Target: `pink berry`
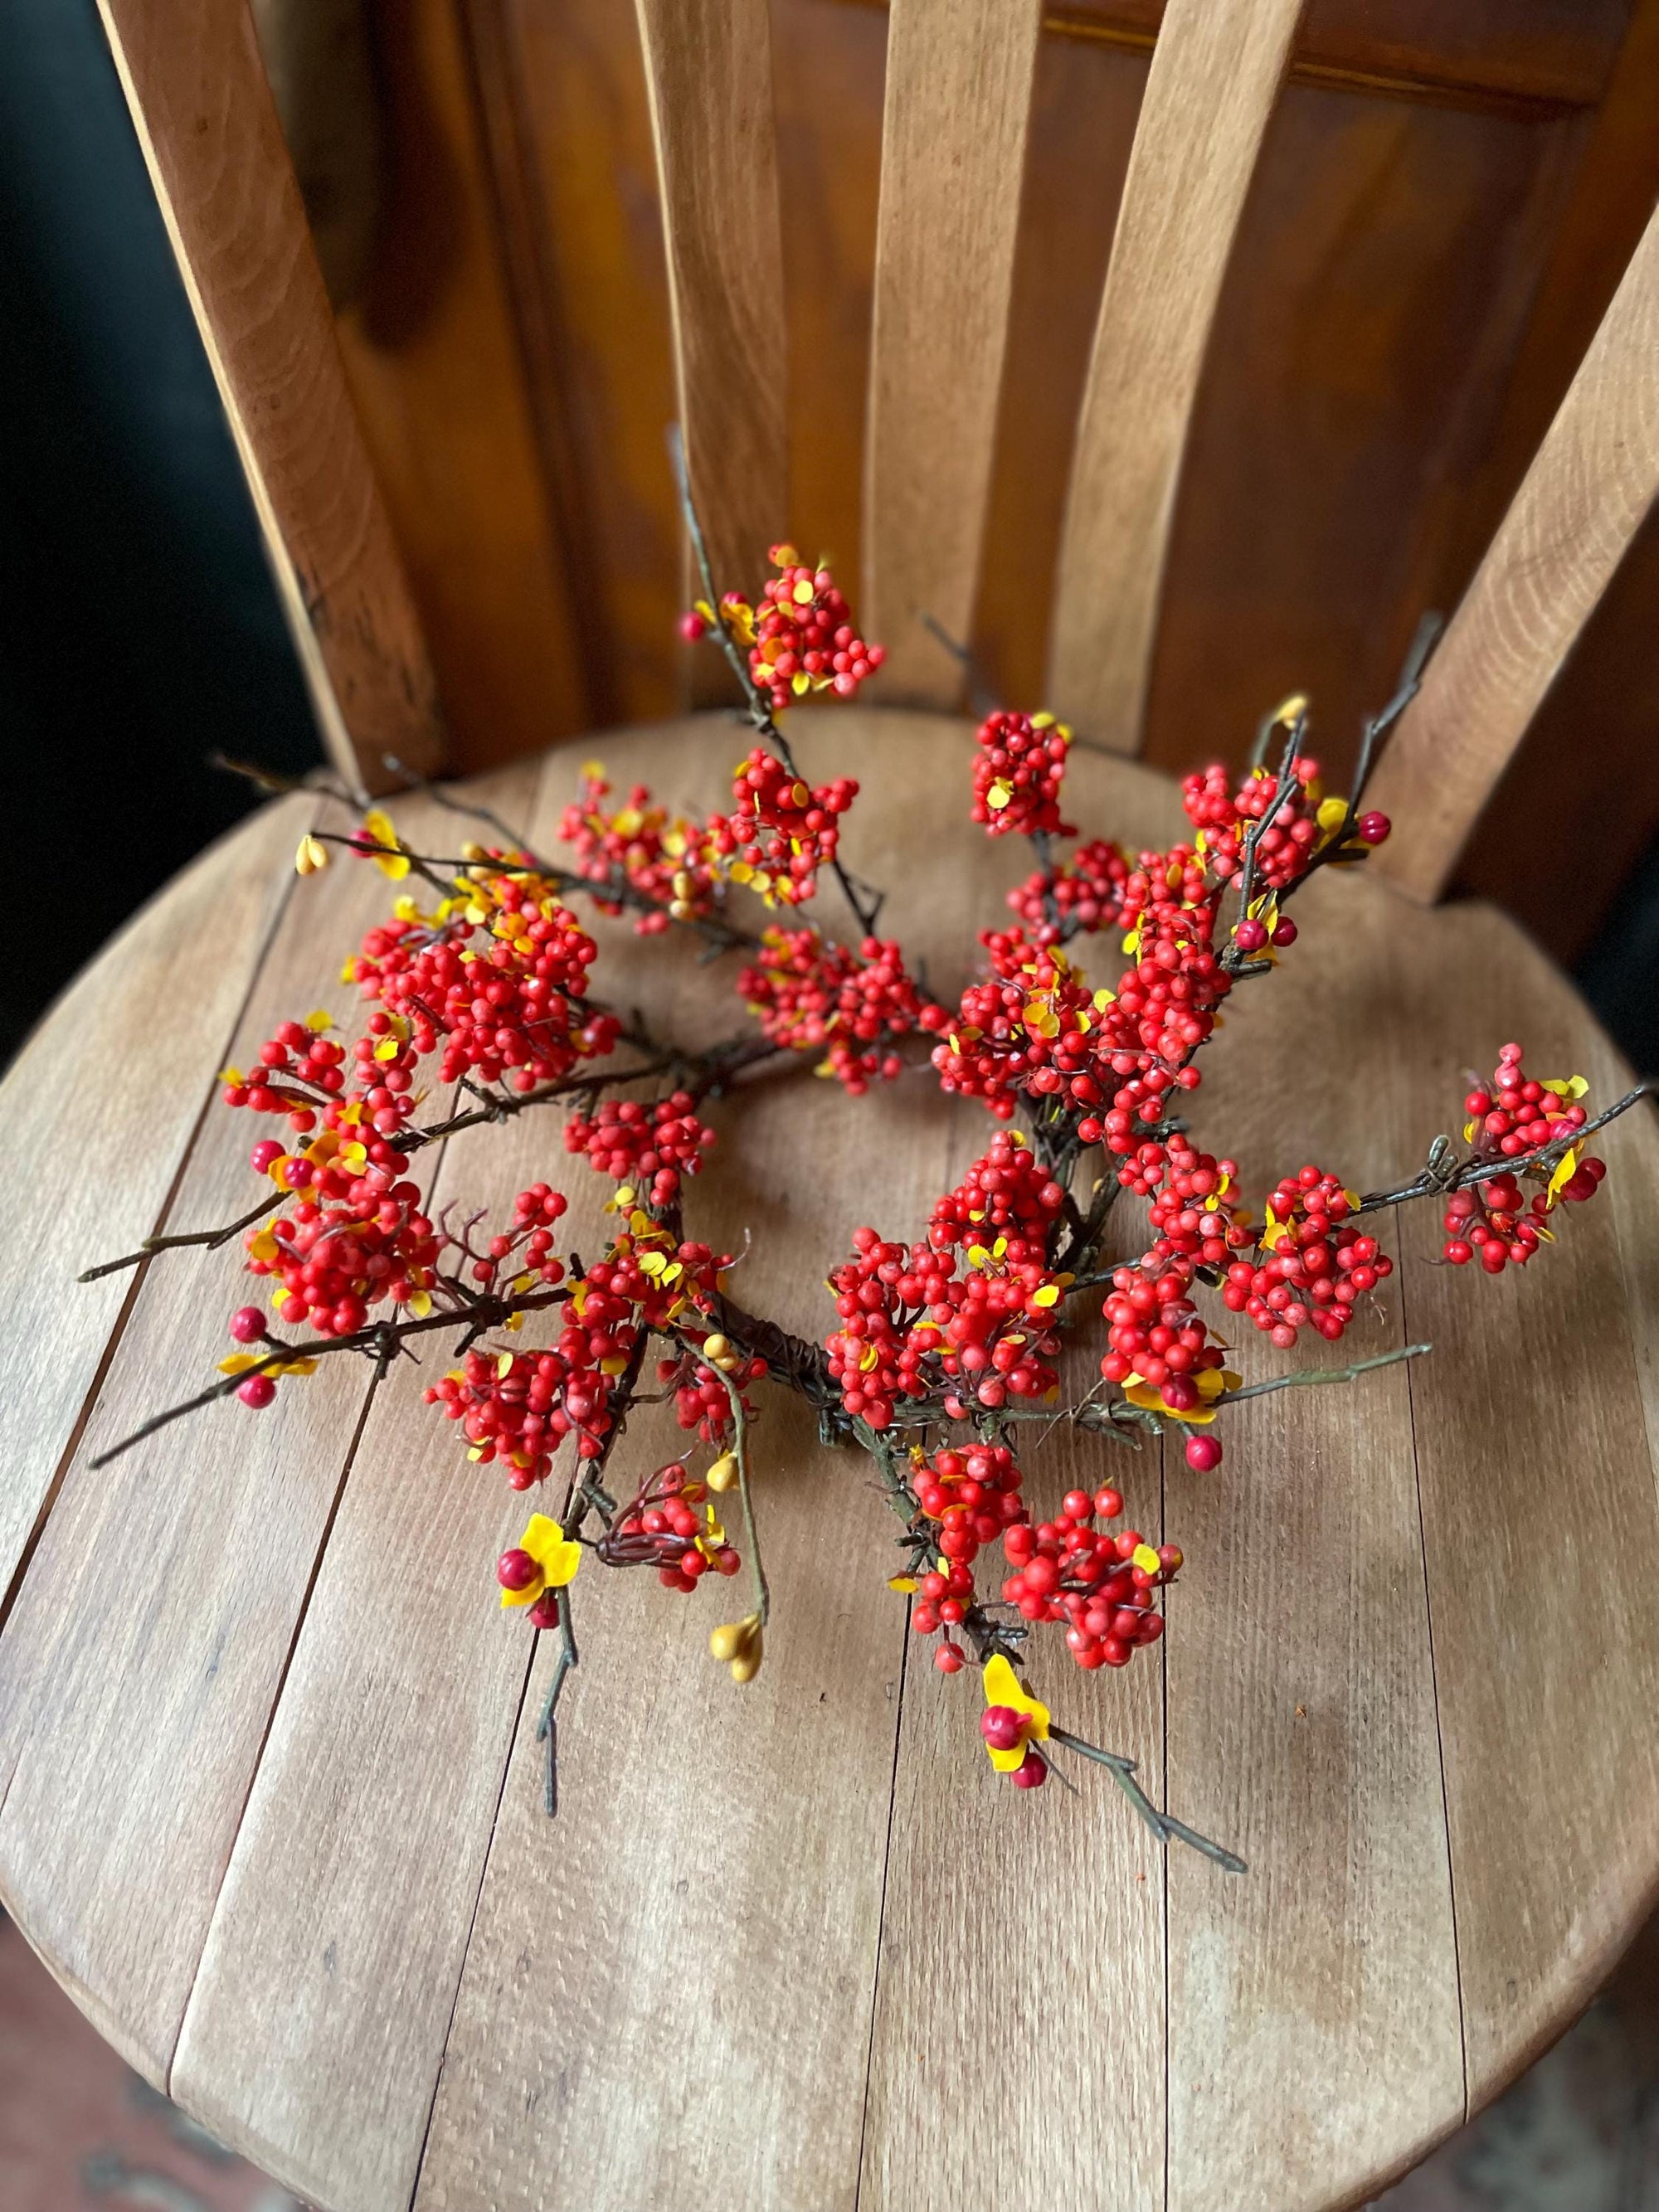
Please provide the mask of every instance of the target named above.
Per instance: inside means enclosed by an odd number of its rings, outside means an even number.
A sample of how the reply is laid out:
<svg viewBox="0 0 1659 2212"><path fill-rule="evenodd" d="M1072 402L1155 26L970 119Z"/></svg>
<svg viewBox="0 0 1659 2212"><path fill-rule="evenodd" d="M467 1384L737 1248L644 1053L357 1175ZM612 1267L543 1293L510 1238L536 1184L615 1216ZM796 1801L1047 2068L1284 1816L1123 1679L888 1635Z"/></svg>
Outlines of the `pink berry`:
<svg viewBox="0 0 1659 2212"><path fill-rule="evenodd" d="M981 1717L981 1736L993 1749L1006 1752L1016 1748L1022 1740L1025 1724L1024 1717L1014 1709L1004 1706L990 1706Z"/></svg>
<svg viewBox="0 0 1659 2212"><path fill-rule="evenodd" d="M276 1395L275 1383L267 1373L258 1372L248 1376L240 1385L236 1394L243 1403L254 1409L260 1409L270 1405Z"/></svg>
<svg viewBox="0 0 1659 2212"><path fill-rule="evenodd" d="M497 1581L507 1591L521 1591L536 1580L539 1571L536 1561L527 1551L515 1547L505 1551L499 1558L496 1568Z"/></svg>
<svg viewBox="0 0 1659 2212"><path fill-rule="evenodd" d="M1193 1436L1188 1439L1185 1449L1187 1462L1194 1471L1203 1474L1212 1473L1222 1463L1223 1451L1219 1442L1209 1436Z"/></svg>
<svg viewBox="0 0 1659 2212"><path fill-rule="evenodd" d="M232 1316L229 1325L229 1334L234 1340L244 1345L261 1341L266 1334L265 1317L258 1308L249 1305L238 1310Z"/></svg>

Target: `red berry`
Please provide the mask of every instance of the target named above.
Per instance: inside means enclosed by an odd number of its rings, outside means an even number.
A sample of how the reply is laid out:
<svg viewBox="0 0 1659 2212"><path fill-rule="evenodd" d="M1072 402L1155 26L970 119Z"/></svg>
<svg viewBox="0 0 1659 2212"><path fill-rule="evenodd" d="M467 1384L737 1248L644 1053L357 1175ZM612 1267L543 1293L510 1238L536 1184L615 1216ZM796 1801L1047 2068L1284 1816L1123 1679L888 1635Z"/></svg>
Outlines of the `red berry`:
<svg viewBox="0 0 1659 2212"><path fill-rule="evenodd" d="M236 1395L244 1404L252 1408L260 1409L269 1406L276 1396L276 1385L269 1374L260 1372L249 1375L240 1385Z"/></svg>
<svg viewBox="0 0 1659 2212"><path fill-rule="evenodd" d="M1185 1455L1188 1465L1200 1474L1212 1473L1222 1463L1223 1451L1219 1442L1211 1436L1195 1436L1189 1437L1186 1443Z"/></svg>
<svg viewBox="0 0 1659 2212"><path fill-rule="evenodd" d="M229 1324L229 1334L239 1343L248 1344L262 1340L266 1334L265 1316L257 1307L245 1306L234 1313Z"/></svg>
<svg viewBox="0 0 1659 2212"><path fill-rule="evenodd" d="M1020 1766L1013 1771L1011 1778L1016 1787L1027 1790L1040 1787L1046 1781L1048 1770L1046 1762L1036 1748L1029 1748Z"/></svg>
<svg viewBox="0 0 1659 2212"><path fill-rule="evenodd" d="M497 1581L505 1590L516 1591L524 1589L537 1579L539 1572L538 1563L529 1553L519 1547L513 1547L503 1553L498 1559L496 1568Z"/></svg>

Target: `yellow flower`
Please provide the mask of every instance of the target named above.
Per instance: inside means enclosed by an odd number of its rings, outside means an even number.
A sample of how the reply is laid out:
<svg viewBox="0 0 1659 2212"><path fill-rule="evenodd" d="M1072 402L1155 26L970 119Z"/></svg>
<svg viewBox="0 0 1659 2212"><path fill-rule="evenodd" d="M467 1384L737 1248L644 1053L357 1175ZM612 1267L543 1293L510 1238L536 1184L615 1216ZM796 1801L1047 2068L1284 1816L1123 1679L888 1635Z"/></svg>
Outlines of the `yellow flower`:
<svg viewBox="0 0 1659 2212"><path fill-rule="evenodd" d="M327 867L329 857L326 848L312 834L307 833L301 840L297 849L295 864L296 872L303 878Z"/></svg>
<svg viewBox="0 0 1659 2212"><path fill-rule="evenodd" d="M981 1674L987 1707L1007 1707L1025 1717L1026 1725L1020 1743L1006 1752L986 1744L987 1754L998 1771L1009 1772L1019 1768L1025 1758L1027 1739L1045 1740L1049 1735L1049 1711L1024 1689L1008 1660L999 1653L985 1662Z"/></svg>
<svg viewBox="0 0 1659 2212"><path fill-rule="evenodd" d="M398 880L410 873L410 861L401 848L394 826L388 817L380 810L371 810L364 817L362 834L376 845L393 849L371 853L368 854L386 876Z"/></svg>
<svg viewBox="0 0 1659 2212"><path fill-rule="evenodd" d="M522 1589L501 1589L501 1602L503 1607L523 1607L534 1602L546 1589L568 1584L574 1577L580 1563L580 1545L564 1536L558 1522L539 1513L532 1515L518 1546L536 1563L537 1575Z"/></svg>
<svg viewBox="0 0 1659 2212"><path fill-rule="evenodd" d="M1124 1397L1132 1404L1146 1411L1191 1425L1206 1425L1213 1420L1220 1401L1228 1390L1241 1387L1242 1377L1228 1370L1212 1369L1201 1370L1194 1380L1203 1403L1188 1410L1180 1411L1166 1403L1161 1390L1132 1372L1121 1386Z"/></svg>

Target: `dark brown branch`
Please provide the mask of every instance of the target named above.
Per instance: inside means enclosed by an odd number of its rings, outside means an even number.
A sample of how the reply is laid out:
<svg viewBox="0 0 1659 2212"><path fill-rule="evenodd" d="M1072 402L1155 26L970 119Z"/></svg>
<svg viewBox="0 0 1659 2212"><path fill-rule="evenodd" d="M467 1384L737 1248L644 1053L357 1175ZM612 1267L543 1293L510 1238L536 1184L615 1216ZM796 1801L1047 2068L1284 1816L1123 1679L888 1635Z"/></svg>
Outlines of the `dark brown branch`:
<svg viewBox="0 0 1659 2212"><path fill-rule="evenodd" d="M460 1307L398 1322L380 1321L343 1336L309 1340L295 1344L276 1343L269 1353L191 1397L157 1414L89 1462L94 1469L100 1469L161 1429L235 1392L247 1379L297 1361L315 1359L335 1353L356 1352L374 1357L383 1368L402 1351L407 1340L447 1328L464 1328L477 1334L501 1325L516 1315L561 1304L570 1297L568 1286L520 1296L478 1297Z"/></svg>
<svg viewBox="0 0 1659 2212"><path fill-rule="evenodd" d="M283 1205L286 1194L274 1192L237 1219L217 1229L159 1235L147 1238L136 1252L86 1268L76 1279L85 1285L110 1274L137 1265L162 1250L195 1246L214 1250Z"/></svg>

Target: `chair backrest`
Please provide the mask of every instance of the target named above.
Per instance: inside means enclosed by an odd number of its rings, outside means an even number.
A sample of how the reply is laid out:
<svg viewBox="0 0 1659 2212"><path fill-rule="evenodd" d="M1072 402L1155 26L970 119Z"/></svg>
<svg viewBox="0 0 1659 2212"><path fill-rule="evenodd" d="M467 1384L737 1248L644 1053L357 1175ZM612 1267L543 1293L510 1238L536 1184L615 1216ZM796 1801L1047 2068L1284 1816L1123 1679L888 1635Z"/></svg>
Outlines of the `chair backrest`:
<svg viewBox="0 0 1659 2212"><path fill-rule="evenodd" d="M438 743L419 629L348 398L332 328L242 0L100 0L335 749L375 782L383 750L427 759ZM1042 0L889 0L864 447L862 616L888 645L887 696L947 708L961 699L962 670L919 617L963 639L971 635L993 500L992 459L1009 364L1019 218L1043 14ZM1221 295L1259 156L1297 40L1303 0L1165 0L1135 127L1073 442L1048 640L1048 704L1115 750L1139 750L1182 471ZM1652 221L1377 776L1376 798L1408 831L1387 849L1407 890L1437 896L1475 819L1659 492L1659 216ZM636 0L668 270L678 411L700 508L720 575L748 579L761 547L788 528L785 257L804 250L793 210L781 207L769 0ZM493 0L464 0L481 71L501 28ZM1237 702L1241 726L1263 701Z"/></svg>

